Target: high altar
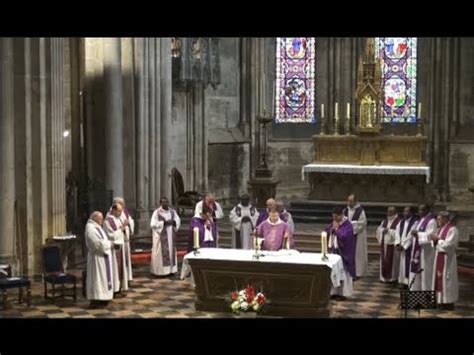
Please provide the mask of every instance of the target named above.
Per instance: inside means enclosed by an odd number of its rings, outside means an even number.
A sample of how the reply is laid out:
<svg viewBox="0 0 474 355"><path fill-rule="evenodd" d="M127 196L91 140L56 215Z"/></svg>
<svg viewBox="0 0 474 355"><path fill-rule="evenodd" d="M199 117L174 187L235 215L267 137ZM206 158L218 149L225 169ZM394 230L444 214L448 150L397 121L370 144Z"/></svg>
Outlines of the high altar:
<svg viewBox="0 0 474 355"><path fill-rule="evenodd" d="M345 200L350 193L354 193L363 201L379 202L383 201L416 203L423 201L425 194L425 184L429 182L430 171L425 161L424 155L427 138L422 135L422 122L418 120L418 135L412 136L382 135L381 116L382 89L381 66L374 53L374 39L368 39L365 52L359 64L356 97L356 118L352 120L348 112L345 123L345 134L340 135L338 130L339 114L336 106L334 122L335 126L333 135L325 135L324 130L324 123L321 122L321 134L313 136L315 151L315 158L312 164L304 166L302 170L303 178L308 174L310 185L309 198L319 200ZM397 108L392 105L392 110Z"/></svg>

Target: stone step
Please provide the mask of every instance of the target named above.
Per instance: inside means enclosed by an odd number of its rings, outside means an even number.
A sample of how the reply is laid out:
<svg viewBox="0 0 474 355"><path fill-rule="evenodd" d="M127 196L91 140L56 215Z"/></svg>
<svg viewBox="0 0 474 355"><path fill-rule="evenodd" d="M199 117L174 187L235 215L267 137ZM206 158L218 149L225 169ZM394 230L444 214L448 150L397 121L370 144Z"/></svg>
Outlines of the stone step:
<svg viewBox="0 0 474 355"><path fill-rule="evenodd" d="M458 265L471 268L474 268L474 253L460 253L457 259Z"/></svg>

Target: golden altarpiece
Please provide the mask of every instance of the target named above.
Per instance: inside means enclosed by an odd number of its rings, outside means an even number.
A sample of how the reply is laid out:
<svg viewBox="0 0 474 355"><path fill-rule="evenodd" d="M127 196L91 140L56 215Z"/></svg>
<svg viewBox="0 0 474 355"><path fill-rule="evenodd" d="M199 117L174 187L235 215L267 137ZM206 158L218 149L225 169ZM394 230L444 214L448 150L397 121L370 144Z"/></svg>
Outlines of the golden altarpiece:
<svg viewBox="0 0 474 355"><path fill-rule="evenodd" d="M367 40L366 48L359 62L356 95L355 119L351 118L349 108L343 122L344 134L340 134L339 114L336 103L333 134L324 134L324 122L321 122L321 134L313 136L315 155L313 163L303 167L303 174L309 174L311 189L309 198L319 200L344 200L350 192L358 193L362 201L378 201L384 200L394 202L417 202L423 200L425 183L429 181L429 168L424 161L426 137L422 135L421 119L418 120L418 135L384 135L381 122L383 92L382 88L381 65L374 52L374 38Z"/></svg>

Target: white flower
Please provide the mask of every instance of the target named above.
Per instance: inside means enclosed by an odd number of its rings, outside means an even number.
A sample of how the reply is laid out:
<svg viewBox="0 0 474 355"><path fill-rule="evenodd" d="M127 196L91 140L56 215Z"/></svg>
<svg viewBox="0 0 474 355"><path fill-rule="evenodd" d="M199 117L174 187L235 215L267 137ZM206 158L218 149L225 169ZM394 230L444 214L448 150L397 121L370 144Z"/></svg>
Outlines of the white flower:
<svg viewBox="0 0 474 355"><path fill-rule="evenodd" d="M249 304L246 302L242 302L240 306L242 310L246 311L249 307Z"/></svg>
<svg viewBox="0 0 474 355"><path fill-rule="evenodd" d="M239 296L241 296L245 297L245 290L241 290L239 293Z"/></svg>
<svg viewBox="0 0 474 355"><path fill-rule="evenodd" d="M233 311L237 311L239 309L240 305L241 304L237 301L235 301L231 304L231 308Z"/></svg>
<svg viewBox="0 0 474 355"><path fill-rule="evenodd" d="M254 311L258 311L260 306L259 305L259 304L255 302L255 304L253 304L253 309Z"/></svg>

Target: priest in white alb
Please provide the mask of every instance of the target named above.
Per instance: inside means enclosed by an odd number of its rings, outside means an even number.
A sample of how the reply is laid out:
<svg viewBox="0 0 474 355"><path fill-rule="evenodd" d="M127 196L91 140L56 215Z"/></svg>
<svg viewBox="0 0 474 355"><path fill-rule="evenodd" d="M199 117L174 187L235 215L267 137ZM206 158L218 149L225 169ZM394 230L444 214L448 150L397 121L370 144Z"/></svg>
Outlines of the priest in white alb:
<svg viewBox="0 0 474 355"><path fill-rule="evenodd" d="M380 268L379 277L381 282L388 283L397 282L399 269L399 253L396 253L395 246L397 229L400 219L396 211L395 207L391 206L387 208L387 216L376 230L376 237L380 247Z"/></svg>
<svg viewBox="0 0 474 355"><path fill-rule="evenodd" d="M176 273L178 268L176 242L178 229L179 229L181 222L180 218L175 210L169 207L169 201L166 197L160 199L160 207L154 211L151 219L150 226L152 230L152 240L153 240L151 257L150 272L155 275L160 276L164 276Z"/></svg>
<svg viewBox="0 0 474 355"><path fill-rule="evenodd" d="M352 225L354 234L356 238L356 258L355 262L356 270L356 276L355 280L360 277L365 275L367 273L368 263L367 231L367 220L365 212L362 206L358 203L354 194L348 195L348 205L343 211L344 215L348 218Z"/></svg>
<svg viewBox="0 0 474 355"><path fill-rule="evenodd" d="M413 240L413 236L411 233L412 230L417 227L418 221L418 217L413 214L411 207L408 206L403 209L403 215L401 220L397 227L397 230L395 244L396 248L400 254L400 263L398 281L399 285L403 288L407 288L409 279L410 264L411 258L411 253Z"/></svg>
<svg viewBox="0 0 474 355"><path fill-rule="evenodd" d="M252 233L255 228L259 213L256 208L249 203L250 199L248 194L242 194L240 203L231 210L230 213L229 218L232 225L232 248L237 249L253 249L253 240Z"/></svg>
<svg viewBox="0 0 474 355"><path fill-rule="evenodd" d="M118 297L124 296L122 291L128 291L128 280L127 275L124 270L126 266L123 256L123 247L127 225L128 224L123 223L120 217L123 211L123 205L117 203L112 206L112 208L104 222L104 229L109 239L114 242L114 247L112 255L112 263L113 283L114 295Z"/></svg>
<svg viewBox="0 0 474 355"><path fill-rule="evenodd" d="M104 218L101 212L95 210L91 215L86 225L85 232L85 242L88 250L87 259L86 295L90 303L90 308L98 308L105 307L109 301L113 299L113 280L112 267L113 241L109 240L102 228ZM118 278L114 282L118 282Z"/></svg>
<svg viewBox="0 0 474 355"><path fill-rule="evenodd" d="M437 214L438 232L431 235L431 240L435 246L434 273L432 288L436 291L437 301L440 308L453 310L454 304L458 299L458 277L457 264L456 249L458 245L458 230L454 225L449 222L450 216L449 212L444 211Z"/></svg>
<svg viewBox="0 0 474 355"><path fill-rule="evenodd" d="M410 269L410 276L409 283L412 291L432 291L433 273L435 250L430 236L437 232L437 224L435 216L430 211L430 207L423 203L419 208L420 219L418 225L412 230L413 242Z"/></svg>

